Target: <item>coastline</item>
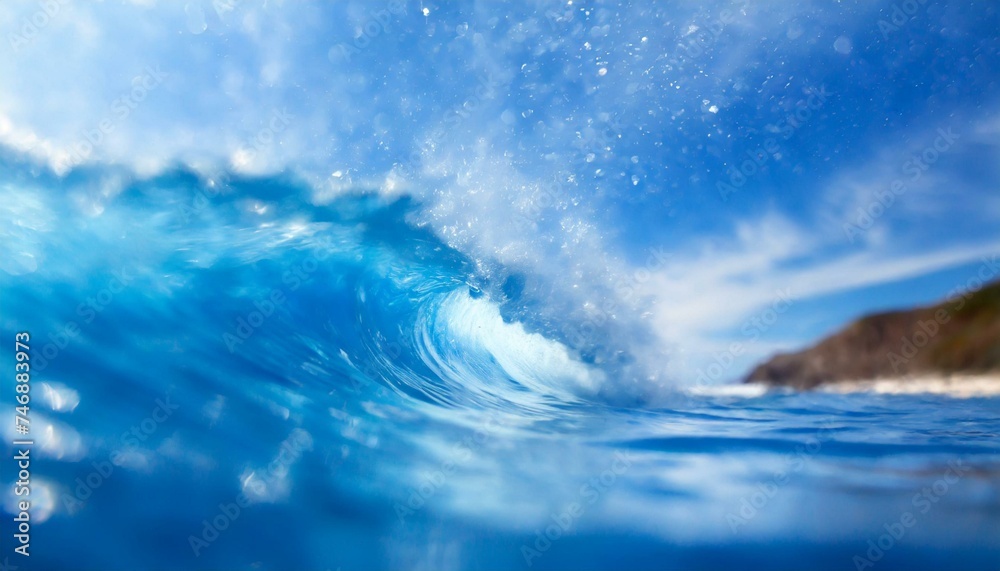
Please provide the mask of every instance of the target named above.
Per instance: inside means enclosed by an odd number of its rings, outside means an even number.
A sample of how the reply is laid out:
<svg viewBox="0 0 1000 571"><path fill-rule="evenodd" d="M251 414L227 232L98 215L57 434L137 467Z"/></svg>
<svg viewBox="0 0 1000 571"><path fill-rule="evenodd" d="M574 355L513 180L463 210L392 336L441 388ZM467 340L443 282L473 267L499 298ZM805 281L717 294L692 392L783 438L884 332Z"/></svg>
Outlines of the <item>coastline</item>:
<svg viewBox="0 0 1000 571"><path fill-rule="evenodd" d="M871 380L843 381L824 384L816 388L817 391L842 394L860 392L869 392L879 394L934 394L951 396L955 398L967 398L1000 396L1000 373L971 375L926 375L898 378L887 378Z"/></svg>
<svg viewBox="0 0 1000 571"><path fill-rule="evenodd" d="M813 392L838 394L869 393L889 395L911 395L928 394L949 396L955 398L976 398L1000 396L1000 372L974 375L929 375L829 382L810 389L803 390L784 385L757 382L728 384L714 386L690 387L685 390L689 395L702 396L724 396L754 398L773 392L791 393L802 392Z"/></svg>

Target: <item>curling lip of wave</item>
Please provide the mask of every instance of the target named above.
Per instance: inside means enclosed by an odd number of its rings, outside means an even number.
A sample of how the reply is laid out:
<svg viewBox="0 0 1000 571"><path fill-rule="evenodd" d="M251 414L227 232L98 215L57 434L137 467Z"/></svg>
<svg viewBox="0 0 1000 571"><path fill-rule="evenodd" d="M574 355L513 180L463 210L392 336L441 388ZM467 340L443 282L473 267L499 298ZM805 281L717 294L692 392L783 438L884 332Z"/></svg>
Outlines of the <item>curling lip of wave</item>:
<svg viewBox="0 0 1000 571"><path fill-rule="evenodd" d="M522 323L505 323L496 304L482 298L474 298L465 290L459 289L445 296L435 312L434 327L438 332L438 347L431 346L426 349L437 349L427 356L439 362L445 357L448 362L457 363L475 362L483 363L487 360L494 362L515 382L540 394L550 394L568 398L583 394L592 394L598 390L605 377L604 373L574 359L564 345L536 333L526 331Z"/></svg>
<svg viewBox="0 0 1000 571"><path fill-rule="evenodd" d="M169 272L176 287L209 279L231 297L231 305L214 307L206 322L232 323L234 315L245 316L260 293L277 286L292 294L282 313L308 299L337 324L332 337L316 314L269 317L267 330L280 322L323 353L339 347L353 372L422 400L449 406L507 408L512 405L531 416L548 414L556 407L574 402L598 400L607 388L608 370L580 359L581 348L570 347L546 330L504 312L504 295L470 294L470 284L491 280L474 269L479 265L432 233L409 222L420 205L406 197L391 198L357 189L323 205L309 204L310 188L274 177L206 179L186 169L165 172L153 178L139 179L123 173L114 193L94 193L92 186L106 177L104 170L78 170L69 177L19 177L19 166L8 165L14 176L4 193L28 194L32 204L51 220L78 216L77 209L96 201L94 215L123 226L122 233L144 242L143 250L135 252L96 225L82 229L90 237L74 244L55 242L59 247L78 248L84 241L103 245L105 252L120 249L121 259L104 268L116 256L94 257L86 249L65 258L95 275L127 265ZM20 228L22 244L42 246L57 223L43 228ZM308 266L308 277L287 283L282 275L290 268L303 273L302 257L324 251L322 264ZM386 350L386 340L406 338L401 356ZM352 304L357 311L349 324L335 306ZM239 347L245 354L255 342L275 335L276 330L259 333L251 344ZM38 270L45 275L67 269L51 262ZM496 261L489 263L497 276L508 274ZM54 261L56 252L35 252ZM261 266L260 261L272 264L276 275ZM352 373L331 364L330 372ZM77 197L67 203L61 196Z"/></svg>

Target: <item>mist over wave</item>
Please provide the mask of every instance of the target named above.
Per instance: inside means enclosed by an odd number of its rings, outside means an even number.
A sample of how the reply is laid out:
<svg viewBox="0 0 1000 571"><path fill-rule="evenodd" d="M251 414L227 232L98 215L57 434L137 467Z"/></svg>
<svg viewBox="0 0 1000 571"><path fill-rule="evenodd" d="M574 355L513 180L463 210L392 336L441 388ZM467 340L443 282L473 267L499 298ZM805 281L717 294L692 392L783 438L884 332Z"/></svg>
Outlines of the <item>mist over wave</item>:
<svg viewBox="0 0 1000 571"><path fill-rule="evenodd" d="M296 339L319 351L337 373L382 379L388 386L425 400L453 405L520 404L530 407L582 399L639 402L657 393L657 372L639 363L645 326L635 312L636 296L626 280L616 293L606 267L589 274L581 263L572 276L550 271L536 275L533 263L505 262L470 245L465 253L446 245L429 206L402 194L389 196L365 189L348 189L319 201L307 184L289 178L245 178L223 172L214 178L179 169L153 178L140 178L124 169L94 167L75 171L63 178L48 172L33 180L26 172L38 166L7 165L8 181L4 188L9 226L20 247L6 263L7 273L51 281L74 280L66 287L81 287L82 275L92 282L118 271L131 276L127 294L147 299L166 312L202 307L201 321L219 324L198 343L204 348L239 354L262 352L276 339ZM247 322L259 305L274 306L262 324ZM18 226L14 218L36 221L33 227Z"/></svg>

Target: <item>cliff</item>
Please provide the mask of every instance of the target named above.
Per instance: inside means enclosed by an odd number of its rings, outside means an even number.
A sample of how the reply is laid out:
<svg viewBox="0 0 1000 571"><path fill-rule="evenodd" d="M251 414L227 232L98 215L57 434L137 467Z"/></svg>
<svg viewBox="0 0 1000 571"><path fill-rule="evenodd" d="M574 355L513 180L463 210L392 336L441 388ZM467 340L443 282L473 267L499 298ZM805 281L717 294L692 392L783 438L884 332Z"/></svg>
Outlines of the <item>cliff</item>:
<svg viewBox="0 0 1000 571"><path fill-rule="evenodd" d="M934 306L869 315L854 322L810 348L795 353L779 354L754 369L745 380L805 389L832 382L934 375L946 375L1000 372L1000 282L995 282L977 291L954 297Z"/></svg>

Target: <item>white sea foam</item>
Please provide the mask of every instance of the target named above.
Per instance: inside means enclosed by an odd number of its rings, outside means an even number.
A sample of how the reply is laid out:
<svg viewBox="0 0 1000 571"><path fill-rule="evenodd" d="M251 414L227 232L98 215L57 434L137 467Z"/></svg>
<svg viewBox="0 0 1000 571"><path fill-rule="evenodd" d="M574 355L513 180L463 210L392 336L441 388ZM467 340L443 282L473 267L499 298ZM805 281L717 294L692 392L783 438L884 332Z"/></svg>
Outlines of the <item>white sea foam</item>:
<svg viewBox="0 0 1000 571"><path fill-rule="evenodd" d="M825 384L817 388L816 392L841 394L864 393L899 395L933 394L961 398L987 397L1000 395L1000 375L984 375L929 376L906 378L888 378L869 380L844 381ZM727 396L753 398L776 392L795 392L792 388L756 383L747 383L685 388L684 393L700 396Z"/></svg>
<svg viewBox="0 0 1000 571"><path fill-rule="evenodd" d="M986 375L927 376L910 378L882 379L831 383L818 389L824 392L841 393L867 392L881 394L937 394L960 398L986 397L1000 395L1000 375Z"/></svg>
<svg viewBox="0 0 1000 571"><path fill-rule="evenodd" d="M593 393L599 389L605 377L603 372L589 366L573 356L565 345L536 333L528 332L522 324L505 322L496 304L484 298L472 298L467 291L457 290L447 297L439 309L439 325L453 337L458 349L481 358L489 356L513 379L544 394L557 389L567 389L573 392Z"/></svg>
<svg viewBox="0 0 1000 571"><path fill-rule="evenodd" d="M78 391L60 383L51 382L46 382L40 383L42 400L51 410L58 412L72 412L80 404L80 397Z"/></svg>

